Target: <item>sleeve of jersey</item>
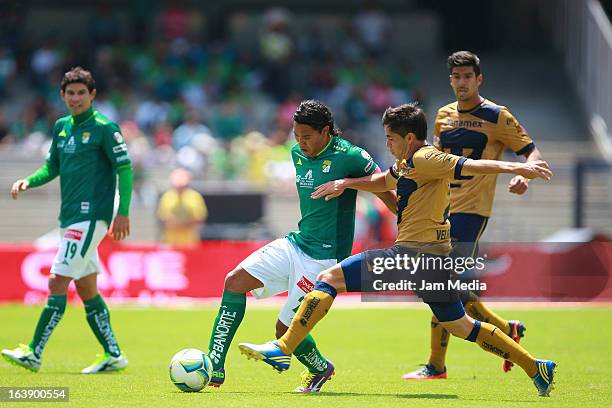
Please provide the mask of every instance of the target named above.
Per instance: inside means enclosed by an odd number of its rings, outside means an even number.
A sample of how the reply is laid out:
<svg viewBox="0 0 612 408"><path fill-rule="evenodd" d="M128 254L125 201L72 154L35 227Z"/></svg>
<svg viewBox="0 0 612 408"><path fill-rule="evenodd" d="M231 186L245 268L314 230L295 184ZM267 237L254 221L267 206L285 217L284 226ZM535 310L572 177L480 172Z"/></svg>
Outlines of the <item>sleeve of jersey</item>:
<svg viewBox="0 0 612 408"><path fill-rule="evenodd" d="M439 110L436 117L434 124L434 128L433 145L435 147L439 150L442 150L440 143L440 137L441 127L440 123L441 111Z"/></svg>
<svg viewBox="0 0 612 408"><path fill-rule="evenodd" d="M106 126L102 145L103 149L118 177L119 200L118 215L129 216L129 208L131 200L133 176L132 173L131 161L129 157L127 146L119 128L116 124L112 123Z"/></svg>
<svg viewBox="0 0 612 408"><path fill-rule="evenodd" d="M170 211L168 202L170 201L169 198L169 192L164 192L166 193L163 193L160 199L158 204L157 215L158 217L162 222L168 220L170 217Z"/></svg>
<svg viewBox="0 0 612 408"><path fill-rule="evenodd" d="M32 174L26 177L30 187L34 188L45 184L49 182L55 178L58 174L58 170L47 162Z"/></svg>
<svg viewBox="0 0 612 408"><path fill-rule="evenodd" d="M397 163L392 166L389 169L385 175L385 184L387 188L392 189L396 189L397 187L397 181L399 177L399 175L397 171Z"/></svg>
<svg viewBox="0 0 612 408"><path fill-rule="evenodd" d="M415 169L423 176L429 179L452 178L461 179L461 172L463 165L467 159L464 157L450 154L438 151L431 150L424 154L415 155L413 161Z"/></svg>
<svg viewBox="0 0 612 408"><path fill-rule="evenodd" d="M59 175L59 162L57 153L56 140L55 135L57 135L58 129L58 123L56 122L53 132L53 138L47 155L46 162L32 174L25 178L29 183L30 187L37 187L46 184Z"/></svg>
<svg viewBox="0 0 612 408"><path fill-rule="evenodd" d="M506 146L512 150L518 155L523 155L528 153L535 148L535 145L525 129L507 109L501 109L498 125L498 133L497 138Z"/></svg>
<svg viewBox="0 0 612 408"><path fill-rule="evenodd" d="M207 214L207 209L203 198L199 192L194 191L189 195L192 206L193 214L193 219L200 222L203 221Z"/></svg>
<svg viewBox="0 0 612 408"><path fill-rule="evenodd" d="M117 214L123 216L129 216L129 210L131 199L133 185L133 181L132 170L131 165L124 165L117 168L118 180L119 199L118 212Z"/></svg>
<svg viewBox="0 0 612 408"><path fill-rule="evenodd" d="M377 167L377 166L373 159L368 152L363 149L359 148L355 148L349 153L351 164L350 173L350 177L356 178L365 176L373 174Z"/></svg>
<svg viewBox="0 0 612 408"><path fill-rule="evenodd" d="M112 168L116 170L120 167L127 166L131 166L131 161L128 153L128 149L120 129L116 124L112 123L106 127L103 139L102 147L111 164Z"/></svg>

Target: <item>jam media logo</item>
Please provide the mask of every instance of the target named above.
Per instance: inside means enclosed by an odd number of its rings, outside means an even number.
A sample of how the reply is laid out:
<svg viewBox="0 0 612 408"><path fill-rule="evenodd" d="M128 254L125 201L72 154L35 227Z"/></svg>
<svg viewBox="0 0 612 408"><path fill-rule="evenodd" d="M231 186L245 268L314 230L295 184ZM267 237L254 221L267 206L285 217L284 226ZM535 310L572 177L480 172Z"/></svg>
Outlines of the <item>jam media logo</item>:
<svg viewBox="0 0 612 408"><path fill-rule="evenodd" d="M306 293L310 293L314 288L314 284L310 281L304 276L302 276L300 280L297 284L297 285L300 289Z"/></svg>

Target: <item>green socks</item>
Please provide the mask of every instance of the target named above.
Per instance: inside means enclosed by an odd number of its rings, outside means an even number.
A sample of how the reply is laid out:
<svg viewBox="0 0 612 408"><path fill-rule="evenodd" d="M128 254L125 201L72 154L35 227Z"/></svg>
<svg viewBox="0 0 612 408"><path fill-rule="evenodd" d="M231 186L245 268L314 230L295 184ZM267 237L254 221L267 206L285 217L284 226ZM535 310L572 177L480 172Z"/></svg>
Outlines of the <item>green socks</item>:
<svg viewBox="0 0 612 408"><path fill-rule="evenodd" d="M64 313L66 306L66 295L50 295L46 305L41 314L35 330L34 336L29 345L32 348L35 355L40 358L43 350L53 331L59 323Z"/></svg>
<svg viewBox="0 0 612 408"><path fill-rule="evenodd" d="M224 290L221 305L217 316L214 322L213 328L209 344L209 355L213 363L214 370L218 370L224 367L225 361L229 347L244 317L246 308L246 294L237 294ZM298 360L308 368L310 372L317 373L324 372L327 368L327 361L321 354L317 348L314 338L309 335L298 345L294 353Z"/></svg>
<svg viewBox="0 0 612 408"><path fill-rule="evenodd" d="M246 308L246 294L238 294L224 290L221 305L213 326L209 344L209 356L212 360L214 369L217 370L223 368L229 347L244 317Z"/></svg>
<svg viewBox="0 0 612 408"><path fill-rule="evenodd" d="M321 354L317 347L314 339L309 333L297 347L294 352L294 354L299 361L312 373L323 373L327 368L327 361Z"/></svg>
<svg viewBox="0 0 612 408"><path fill-rule="evenodd" d="M119 346L111 327L109 310L99 293L97 296L84 302L86 315L87 320L98 341L103 347L105 352L117 358L121 353Z"/></svg>

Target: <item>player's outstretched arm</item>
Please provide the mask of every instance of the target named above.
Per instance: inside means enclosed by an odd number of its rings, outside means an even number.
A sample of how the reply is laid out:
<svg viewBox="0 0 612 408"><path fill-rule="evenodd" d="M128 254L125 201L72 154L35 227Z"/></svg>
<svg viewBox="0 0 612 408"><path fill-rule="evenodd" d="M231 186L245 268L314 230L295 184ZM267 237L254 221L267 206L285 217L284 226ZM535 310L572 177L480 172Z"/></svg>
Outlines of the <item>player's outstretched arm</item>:
<svg viewBox="0 0 612 408"><path fill-rule="evenodd" d="M520 175L528 179L541 178L549 181L553 174L547 163L541 160L523 163L517 162L508 162L492 160L475 160L467 159L463 165L461 175L472 175L489 174L508 173Z"/></svg>
<svg viewBox="0 0 612 408"><path fill-rule="evenodd" d="M26 190L30 188L37 187L45 184L54 179L59 173L57 169L49 164L50 163L45 163L32 174L24 179L17 180L13 185L11 189L11 195L13 199L17 199L19 193Z"/></svg>
<svg viewBox="0 0 612 408"><path fill-rule="evenodd" d="M374 174L358 178L347 178L331 181L318 186L311 195L311 198L316 199L323 198L327 201L342 194L346 188L372 192L383 192L393 190L386 185L385 177L388 171L383 173L374 173Z"/></svg>

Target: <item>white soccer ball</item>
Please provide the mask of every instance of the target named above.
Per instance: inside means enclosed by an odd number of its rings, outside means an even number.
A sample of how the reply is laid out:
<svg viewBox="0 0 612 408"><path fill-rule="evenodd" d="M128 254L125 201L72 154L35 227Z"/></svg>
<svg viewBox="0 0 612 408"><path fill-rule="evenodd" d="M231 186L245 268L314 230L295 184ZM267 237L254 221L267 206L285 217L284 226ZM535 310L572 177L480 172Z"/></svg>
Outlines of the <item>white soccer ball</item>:
<svg viewBox="0 0 612 408"><path fill-rule="evenodd" d="M210 358L203 351L192 348L180 350L174 355L170 363L169 370L170 379L178 389L184 392L198 392L208 385L211 379L213 367Z"/></svg>

